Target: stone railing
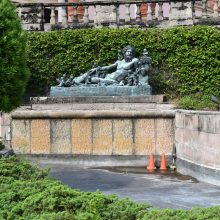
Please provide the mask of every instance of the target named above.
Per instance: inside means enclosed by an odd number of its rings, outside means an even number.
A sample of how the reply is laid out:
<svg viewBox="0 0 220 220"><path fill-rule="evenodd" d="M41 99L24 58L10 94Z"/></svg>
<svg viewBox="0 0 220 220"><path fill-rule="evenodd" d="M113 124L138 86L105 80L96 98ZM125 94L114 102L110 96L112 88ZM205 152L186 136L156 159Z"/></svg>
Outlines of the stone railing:
<svg viewBox="0 0 220 220"><path fill-rule="evenodd" d="M102 26L115 27L165 27L179 25L210 24L220 26L220 0L184 0L180 1L170 0L155 0L153 1L149 0L145 1L141 0L125 1L106 1L95 1L91 2L81 1L77 3L55 3L51 4L43 3L42 4L30 3L16 4L17 10L25 29L30 30L37 30L41 31L57 29L77 28L86 27L98 27Z"/></svg>

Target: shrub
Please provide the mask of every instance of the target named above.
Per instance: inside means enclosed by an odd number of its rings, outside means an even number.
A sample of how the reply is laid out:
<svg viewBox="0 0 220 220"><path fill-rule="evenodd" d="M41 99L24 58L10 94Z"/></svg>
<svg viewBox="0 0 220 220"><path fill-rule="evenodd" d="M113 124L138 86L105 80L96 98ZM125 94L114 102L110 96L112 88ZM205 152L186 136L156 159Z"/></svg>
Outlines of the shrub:
<svg viewBox="0 0 220 220"><path fill-rule="evenodd" d="M1 140L0 142L0 151L4 149L5 147L2 142Z"/></svg>
<svg viewBox="0 0 220 220"><path fill-rule="evenodd" d="M0 5L0 60L0 110L6 111L10 111L19 105L23 94L28 76L28 73L26 65L26 54L25 50L26 44L26 34L22 30L20 22L17 16L15 8L9 0L1 0Z"/></svg>
<svg viewBox="0 0 220 220"><path fill-rule="evenodd" d="M209 95L205 95L197 94L195 95L184 96L179 100L178 104L178 108L179 107L183 109L194 110L200 110L204 109L209 110L217 110L217 104L211 101L211 97Z"/></svg>
<svg viewBox="0 0 220 220"><path fill-rule="evenodd" d="M150 219L159 220L215 220L220 219L220 206L207 208L198 208L186 211L187 210L153 209L145 204L137 204L128 199L120 199L115 195L109 195L107 196L98 191L96 192L82 192L78 190L71 189L58 181L57 181L47 176L47 171L40 171L37 167L30 165L27 161L21 160L15 157L9 158L0 158L0 220L6 219L11 220L17 219L20 220L71 220L69 219L78 220L152 220Z"/></svg>
<svg viewBox="0 0 220 220"><path fill-rule="evenodd" d="M27 162L13 157L9 158L0 158L0 218L9 220L20 219L28 219L26 220L35 219L54 219L67 220L71 219L86 220L90 219L93 220L121 220L126 219L133 220L137 219L137 216L143 216L143 212L149 206L145 204L137 204L127 199L119 199L116 195L107 196L98 191L94 193L90 192L82 192L72 189L53 179L47 176L47 171L42 171L31 165Z"/></svg>
<svg viewBox="0 0 220 220"><path fill-rule="evenodd" d="M144 48L147 48L153 61L152 70L150 73L150 83L153 87L154 93L168 93L175 96L184 95L200 92L207 94L217 95L219 93L220 77L219 71L220 67L220 31L216 28L201 26L196 26L192 27L177 27L165 30L157 29L94 29L78 30L58 31L43 33L33 33L29 34L28 59L28 64L32 73L29 87L36 95L45 93L51 85L57 84L55 78L65 73L69 75L74 72L74 76L91 68L94 62L100 65L104 65L112 63L117 59L117 50L129 44L134 45L137 52L137 56L141 56Z"/></svg>

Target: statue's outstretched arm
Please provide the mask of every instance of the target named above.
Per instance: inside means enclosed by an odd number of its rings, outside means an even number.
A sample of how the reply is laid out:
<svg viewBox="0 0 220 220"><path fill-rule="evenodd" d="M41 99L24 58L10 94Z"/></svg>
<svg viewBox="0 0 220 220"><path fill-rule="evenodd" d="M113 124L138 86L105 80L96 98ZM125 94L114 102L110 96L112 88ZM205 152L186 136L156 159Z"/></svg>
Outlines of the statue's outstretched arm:
<svg viewBox="0 0 220 220"><path fill-rule="evenodd" d="M106 71L111 72L109 71L113 71L117 69L117 62L114 62L116 63L106 66L100 67L100 70Z"/></svg>

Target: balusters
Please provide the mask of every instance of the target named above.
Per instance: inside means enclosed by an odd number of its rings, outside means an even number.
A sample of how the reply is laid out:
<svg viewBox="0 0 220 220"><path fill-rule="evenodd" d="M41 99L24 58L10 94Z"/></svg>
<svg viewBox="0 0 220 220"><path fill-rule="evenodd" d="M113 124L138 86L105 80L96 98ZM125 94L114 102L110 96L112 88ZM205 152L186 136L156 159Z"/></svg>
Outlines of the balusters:
<svg viewBox="0 0 220 220"><path fill-rule="evenodd" d="M140 8L141 4L136 4L137 8L136 15L136 21L139 22L141 21L141 13Z"/></svg>
<svg viewBox="0 0 220 220"><path fill-rule="evenodd" d="M55 6L51 6L51 11L50 20L50 24L53 25L56 23L55 18Z"/></svg>
<svg viewBox="0 0 220 220"><path fill-rule="evenodd" d="M207 18L207 0L202 0L202 18Z"/></svg>
<svg viewBox="0 0 220 220"><path fill-rule="evenodd" d="M89 16L88 9L89 7L88 6L84 6L85 10L84 13L83 20L85 24L89 23Z"/></svg>
<svg viewBox="0 0 220 220"><path fill-rule="evenodd" d="M219 16L218 7L218 0L214 0L214 4L213 13L213 17L218 17Z"/></svg>
<svg viewBox="0 0 220 220"><path fill-rule="evenodd" d="M120 22L120 15L119 8L119 4L117 4L116 6L115 4L116 10L116 23L119 28Z"/></svg>
<svg viewBox="0 0 220 220"><path fill-rule="evenodd" d="M94 5L94 26L98 26L97 14L98 14L96 5Z"/></svg>
<svg viewBox="0 0 220 220"><path fill-rule="evenodd" d="M78 21L78 13L77 9L78 7L77 6L73 6L73 22L77 23Z"/></svg>
<svg viewBox="0 0 220 220"><path fill-rule="evenodd" d="M125 4L126 11L125 12L125 22L130 22L131 19L130 14L130 4Z"/></svg>
<svg viewBox="0 0 220 220"><path fill-rule="evenodd" d="M63 6L62 9L62 26L63 24L66 29L67 26L67 10L66 6Z"/></svg>
<svg viewBox="0 0 220 220"><path fill-rule="evenodd" d="M152 3L147 3L148 5L147 18L148 21L152 20L153 16L152 15L152 7L151 9Z"/></svg>
<svg viewBox="0 0 220 220"><path fill-rule="evenodd" d="M156 19L155 14L156 3L154 2L151 3L152 19L155 20Z"/></svg>
<svg viewBox="0 0 220 220"><path fill-rule="evenodd" d="M163 20L163 3L162 2L158 2L158 20L161 21Z"/></svg>
<svg viewBox="0 0 220 220"><path fill-rule="evenodd" d="M195 1L193 0L192 3L192 15L193 23L194 23L196 18L195 9Z"/></svg>

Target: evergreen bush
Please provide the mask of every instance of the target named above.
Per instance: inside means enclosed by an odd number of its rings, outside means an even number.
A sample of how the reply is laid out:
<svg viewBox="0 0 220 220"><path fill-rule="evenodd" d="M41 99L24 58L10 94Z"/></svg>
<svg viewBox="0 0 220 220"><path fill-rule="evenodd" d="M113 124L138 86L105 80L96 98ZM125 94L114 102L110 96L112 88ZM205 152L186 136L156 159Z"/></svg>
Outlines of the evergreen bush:
<svg viewBox="0 0 220 220"><path fill-rule="evenodd" d="M17 16L15 8L9 0L1 0L0 3L0 110L6 111L6 112L10 111L19 105L25 88L28 77L28 71L26 65L26 35L21 26L20 21Z"/></svg>
<svg viewBox="0 0 220 220"><path fill-rule="evenodd" d="M71 189L67 186L47 176L48 170L40 170L26 161L13 157L8 158L0 158L0 220L16 220L14 219L23 220L88 220L172 220L216 220L220 219L220 206L207 208L196 208L189 210L159 209L154 209L145 204L139 204L127 199L120 199L115 195L105 195L99 191L95 192L82 192L78 190Z"/></svg>

